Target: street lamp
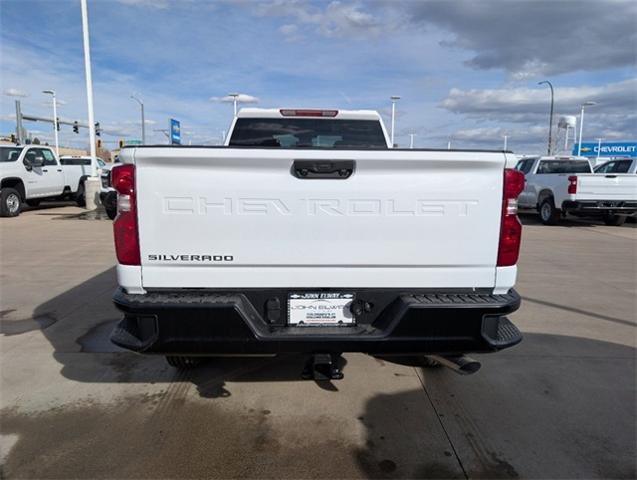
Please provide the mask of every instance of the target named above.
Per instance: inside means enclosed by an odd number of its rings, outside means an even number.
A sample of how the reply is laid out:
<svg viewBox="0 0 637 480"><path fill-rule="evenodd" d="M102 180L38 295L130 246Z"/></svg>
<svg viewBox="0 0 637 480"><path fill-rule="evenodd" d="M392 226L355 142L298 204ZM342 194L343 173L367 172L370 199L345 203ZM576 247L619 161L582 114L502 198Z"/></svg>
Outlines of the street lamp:
<svg viewBox="0 0 637 480"><path fill-rule="evenodd" d="M143 101L131 94L130 98L136 100L139 104L141 108L141 117L142 139L142 144L144 144L144 146L146 142L145 131L145 122L144 105Z"/></svg>
<svg viewBox="0 0 637 480"><path fill-rule="evenodd" d="M231 93L227 96L233 99L234 118L235 117L237 116L237 99L239 95L239 93Z"/></svg>
<svg viewBox="0 0 637 480"><path fill-rule="evenodd" d="M551 97L550 109L549 126L548 142L547 155L551 155L552 131L553 114L554 108L554 90L551 81L542 81L537 84L539 85L546 84L550 87Z"/></svg>
<svg viewBox="0 0 637 480"><path fill-rule="evenodd" d="M391 120L391 148L394 148L395 143L394 142L395 120L395 108L396 102L402 97L398 96L395 95L390 97L391 103L392 101Z"/></svg>
<svg viewBox="0 0 637 480"><path fill-rule="evenodd" d="M597 104L597 102L589 101L587 101L581 105L580 126L579 138L578 149L578 156L582 155L581 154L582 140L583 129L584 117L584 111L586 106L593 106Z"/></svg>
<svg viewBox="0 0 637 480"><path fill-rule="evenodd" d="M56 154L59 158L59 151L58 130L57 109L57 105L56 94L54 90L46 90L41 93L52 95L53 111L53 118L54 132L55 142Z"/></svg>

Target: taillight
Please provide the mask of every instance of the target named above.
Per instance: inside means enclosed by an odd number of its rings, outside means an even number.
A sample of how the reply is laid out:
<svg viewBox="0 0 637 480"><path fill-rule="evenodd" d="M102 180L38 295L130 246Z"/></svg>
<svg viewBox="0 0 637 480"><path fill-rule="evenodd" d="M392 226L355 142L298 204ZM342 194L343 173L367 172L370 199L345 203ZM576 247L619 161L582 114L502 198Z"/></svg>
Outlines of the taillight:
<svg viewBox="0 0 637 480"><path fill-rule="evenodd" d="M522 226L517 215L518 207L517 198L524 188L525 181L524 174L519 171L505 168L504 173L502 214L497 266L511 266L516 264L518 259L521 241Z"/></svg>
<svg viewBox="0 0 637 480"><path fill-rule="evenodd" d="M119 263L123 265L140 265L140 254L138 230L136 206L135 175L135 166L130 164L116 166L111 169L111 176L112 186L117 192L117 215L114 221L114 239L117 258Z"/></svg>
<svg viewBox="0 0 637 480"><path fill-rule="evenodd" d="M577 192L577 176L569 176L568 179L569 183L568 188L568 194L576 194Z"/></svg>

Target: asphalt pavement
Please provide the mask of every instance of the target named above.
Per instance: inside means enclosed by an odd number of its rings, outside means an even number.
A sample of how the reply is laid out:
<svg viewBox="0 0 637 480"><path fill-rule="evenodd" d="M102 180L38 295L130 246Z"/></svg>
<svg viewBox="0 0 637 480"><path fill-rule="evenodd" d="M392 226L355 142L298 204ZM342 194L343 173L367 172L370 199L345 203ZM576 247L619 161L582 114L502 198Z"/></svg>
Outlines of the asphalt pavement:
<svg viewBox="0 0 637 480"><path fill-rule="evenodd" d="M193 372L181 373L169 367L161 357L139 356L114 347L107 339L119 316L110 299L116 285L111 225L107 219L70 206L52 205L24 212L19 218L0 219L0 414L1 478L636 478L637 229L634 223L612 228L595 221L570 220L557 227L541 226L533 215L524 215L524 236L517 289L523 298L522 308L511 317L525 334L521 345L497 354L477 356L483 368L473 376L460 376L444 368L423 368L418 361L390 361L359 354L345 354L344 380L322 383L299 380L304 358L294 355L271 358L214 358Z"/></svg>

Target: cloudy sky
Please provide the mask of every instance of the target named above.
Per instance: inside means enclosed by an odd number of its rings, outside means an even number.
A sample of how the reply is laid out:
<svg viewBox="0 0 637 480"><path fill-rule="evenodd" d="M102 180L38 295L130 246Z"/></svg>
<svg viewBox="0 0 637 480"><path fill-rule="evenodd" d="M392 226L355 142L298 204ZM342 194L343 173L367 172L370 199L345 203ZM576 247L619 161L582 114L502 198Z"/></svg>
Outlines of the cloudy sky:
<svg viewBox="0 0 637 480"><path fill-rule="evenodd" d="M154 143L161 143L170 116L181 120L185 143L216 144L231 120L232 106L221 101L228 92L240 92L257 98L259 107L371 108L389 114L389 95L399 95L396 142L405 146L414 132L416 147L445 147L450 137L455 148L500 148L506 133L510 148L519 153L536 153L545 149L550 91L537 82L548 78L555 87L555 115L579 114L579 105L586 100L599 103L586 111L584 139L637 140L637 2L607 1L468 1L329 1L281 0L251 1L89 0L96 119L101 122L108 147L121 138L140 138L139 106L129 96L136 93L146 104L147 134ZM51 103L41 91L49 88L58 91L60 118L86 121L86 107L80 9L78 0L54 1L0 0L0 132L6 134L14 130L14 99L19 98L26 114L50 115ZM88 134L74 135L70 127L62 127L61 143L86 147ZM25 125L40 138L51 140L50 125L32 122Z"/></svg>

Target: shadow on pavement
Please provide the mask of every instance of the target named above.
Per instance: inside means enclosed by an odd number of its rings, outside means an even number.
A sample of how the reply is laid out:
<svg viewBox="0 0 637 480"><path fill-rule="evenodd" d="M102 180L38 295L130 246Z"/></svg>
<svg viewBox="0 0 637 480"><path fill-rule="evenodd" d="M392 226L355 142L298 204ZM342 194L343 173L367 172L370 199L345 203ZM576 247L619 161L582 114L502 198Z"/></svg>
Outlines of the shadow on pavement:
<svg viewBox="0 0 637 480"><path fill-rule="evenodd" d="M197 402L183 398L144 399L103 411L91 406L75 411L42 414L35 419L8 415L2 426L3 433L19 432L20 438L7 464L6 474L29 465L33 457L84 459L74 467L62 462L33 466L32 476L46 474L69 477L79 475L145 477L312 477L341 476L375 478L584 478L634 478L636 446L635 389L636 379L635 348L578 337L527 333L521 346L498 354L479 356L484 367L474 376L461 377L446 369L416 369L423 389L376 394L366 401L363 415L358 418L365 438L354 446L339 438L344 414L312 411L312 419L300 418L291 411L270 425L266 410L239 415L221 407L219 400L231 396L227 382L253 383L254 397L260 396L262 382L299 381L302 357L291 355L269 358L218 358L191 372L177 373L159 357L145 357L123 351L110 343L108 336L119 316L110 299L116 281L112 268L37 307L33 318L55 318L53 323L37 323L54 350L62 375L77 382L121 383L138 382L195 385L201 399ZM58 436L43 447L40 436L44 427ZM160 412L150 421L138 413L142 408ZM135 444L135 458L126 459ZM400 375L384 368L383 375ZM160 434L161 442L146 441ZM163 454L179 450L186 455ZM345 469L351 462L357 469Z"/></svg>

